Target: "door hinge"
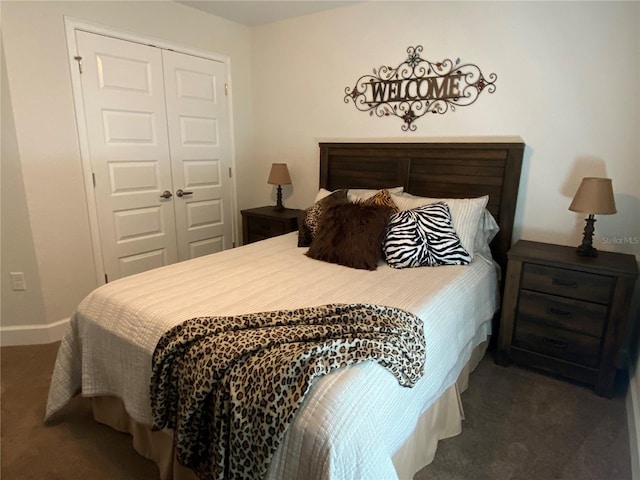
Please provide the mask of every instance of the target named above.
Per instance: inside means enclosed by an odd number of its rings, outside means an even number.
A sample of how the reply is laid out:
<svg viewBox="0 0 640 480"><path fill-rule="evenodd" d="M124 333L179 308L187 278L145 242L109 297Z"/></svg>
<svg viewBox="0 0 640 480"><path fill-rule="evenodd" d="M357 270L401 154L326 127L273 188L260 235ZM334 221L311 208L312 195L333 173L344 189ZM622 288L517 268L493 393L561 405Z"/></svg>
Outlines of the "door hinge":
<svg viewBox="0 0 640 480"><path fill-rule="evenodd" d="M95 189L96 185L96 180L95 173L92 173L92 178L93 186Z"/></svg>
<svg viewBox="0 0 640 480"><path fill-rule="evenodd" d="M106 273L105 273L104 277L105 279L105 283L108 283L108 277Z"/></svg>
<svg viewBox="0 0 640 480"><path fill-rule="evenodd" d="M228 96L228 85L226 82L224 87L225 91L225 96Z"/></svg>
<svg viewBox="0 0 640 480"><path fill-rule="evenodd" d="M73 58L78 62L79 72L81 74L83 73L82 64L82 57L78 55Z"/></svg>

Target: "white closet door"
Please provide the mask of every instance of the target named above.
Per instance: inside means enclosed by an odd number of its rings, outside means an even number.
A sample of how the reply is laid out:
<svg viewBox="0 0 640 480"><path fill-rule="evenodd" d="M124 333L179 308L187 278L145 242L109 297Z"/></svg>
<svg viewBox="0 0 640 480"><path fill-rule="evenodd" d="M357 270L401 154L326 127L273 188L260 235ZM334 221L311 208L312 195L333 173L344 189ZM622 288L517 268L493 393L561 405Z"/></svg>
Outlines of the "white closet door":
<svg viewBox="0 0 640 480"><path fill-rule="evenodd" d="M232 194L230 176L231 159L229 122L225 95L226 69L223 63L194 56L163 50L166 105L169 130L169 140L174 190L178 252L179 261L216 252L232 246Z"/></svg>
<svg viewBox="0 0 640 480"><path fill-rule="evenodd" d="M83 64L80 78L84 116L92 171L94 178L94 192L103 262L107 278L111 280L232 247L232 229L231 136L225 91L226 67L224 63L115 38L76 30L76 45Z"/></svg>
<svg viewBox="0 0 640 480"><path fill-rule="evenodd" d="M109 280L129 275L175 262L177 255L173 196L166 198L160 197L165 190L173 194L169 154L161 50L148 46L76 30L76 38L83 69L81 79L85 118L92 166L95 180L95 195L104 265Z"/></svg>

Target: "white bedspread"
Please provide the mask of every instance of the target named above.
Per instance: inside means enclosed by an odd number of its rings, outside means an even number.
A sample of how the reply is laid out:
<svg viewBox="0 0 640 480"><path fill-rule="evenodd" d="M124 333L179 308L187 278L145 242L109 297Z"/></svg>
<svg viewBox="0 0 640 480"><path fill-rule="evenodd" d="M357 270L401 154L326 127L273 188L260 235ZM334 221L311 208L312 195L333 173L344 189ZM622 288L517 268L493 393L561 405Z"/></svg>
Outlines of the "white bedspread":
<svg viewBox="0 0 640 480"><path fill-rule="evenodd" d="M96 289L79 305L60 348L49 393L46 418L50 417L80 391L86 396L114 395L122 399L129 415L139 422L149 425L153 422L148 398L151 358L157 341L166 330L187 319L198 316L227 315L337 303L367 303L393 306L410 311L424 320L427 349L426 374L413 389L402 388L391 374L375 363L369 362L334 372L316 382L280 446L269 470L269 479L397 479L392 457L412 432L418 418L455 380L476 346L490 334L491 319L497 307L497 283L494 265L477 256L471 265L395 270L382 263L376 271L357 270L313 260L303 255L306 249L296 247L297 233L292 233L224 252L172 265L115 281Z"/></svg>

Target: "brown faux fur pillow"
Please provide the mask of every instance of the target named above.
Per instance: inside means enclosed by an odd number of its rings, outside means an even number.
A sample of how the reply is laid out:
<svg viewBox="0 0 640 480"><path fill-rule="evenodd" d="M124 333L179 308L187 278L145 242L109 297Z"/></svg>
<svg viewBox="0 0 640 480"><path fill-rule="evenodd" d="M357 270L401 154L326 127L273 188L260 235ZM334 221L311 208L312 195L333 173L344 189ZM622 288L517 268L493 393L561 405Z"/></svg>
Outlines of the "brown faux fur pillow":
<svg viewBox="0 0 640 480"><path fill-rule="evenodd" d="M317 231L319 223L325 208L331 205L348 202L347 195L347 190L342 189L336 191L316 202L312 206L305 210L304 215L298 219L298 247L309 247Z"/></svg>
<svg viewBox="0 0 640 480"><path fill-rule="evenodd" d="M315 259L359 269L376 270L378 261L382 258L381 244L391 211L388 206L374 205L367 205L360 203L347 203L328 206L324 211L319 223L317 232L306 255Z"/></svg>

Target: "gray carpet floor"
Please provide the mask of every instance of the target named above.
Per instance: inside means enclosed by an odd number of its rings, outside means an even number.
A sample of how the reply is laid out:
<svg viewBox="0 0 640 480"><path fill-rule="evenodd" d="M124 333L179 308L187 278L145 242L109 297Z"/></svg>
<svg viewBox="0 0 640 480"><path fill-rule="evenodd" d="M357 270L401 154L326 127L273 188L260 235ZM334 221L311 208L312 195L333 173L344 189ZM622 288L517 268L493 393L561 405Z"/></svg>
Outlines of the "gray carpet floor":
<svg viewBox="0 0 640 480"><path fill-rule="evenodd" d="M515 366L502 367L495 364L487 354L470 378L469 389L461 396L466 417L461 435L440 442L434 462L416 474L415 480L459 480L463 479L484 480L530 480L534 479L597 480L631 480L630 450L624 392L610 400L598 397L588 388Z"/></svg>
<svg viewBox="0 0 640 480"><path fill-rule="evenodd" d="M466 417L461 435L440 442L434 462L417 473L414 480L490 480L572 479L579 480L627 480L631 478L629 446L624 396L607 400L598 397L587 388L513 366L507 368L496 366L487 355L472 375L469 388L462 396ZM55 424L44 426L42 422L49 382L58 344L23 347L4 347L0 350L1 372L1 402L0 475L3 480L158 480L156 466L133 451L130 437L93 422L88 399L76 398L65 408L65 412Z"/></svg>

